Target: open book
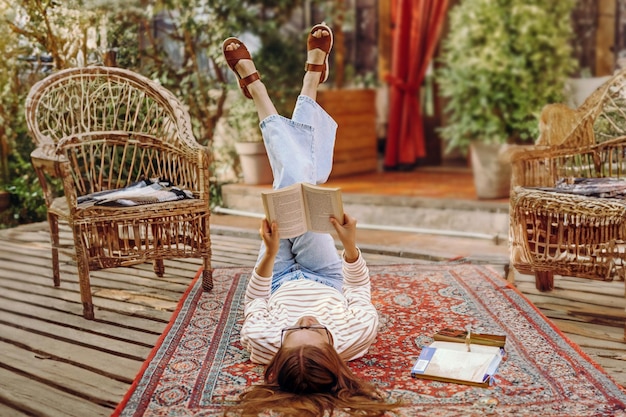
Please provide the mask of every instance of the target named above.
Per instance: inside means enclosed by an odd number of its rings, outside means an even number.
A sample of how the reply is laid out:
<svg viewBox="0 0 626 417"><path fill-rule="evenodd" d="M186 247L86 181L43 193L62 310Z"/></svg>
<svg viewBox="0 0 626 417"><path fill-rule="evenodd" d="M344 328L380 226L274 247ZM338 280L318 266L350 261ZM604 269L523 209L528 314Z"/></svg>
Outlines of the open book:
<svg viewBox="0 0 626 417"><path fill-rule="evenodd" d="M437 340L422 349L419 357L411 371L411 377L483 387L488 387L492 382L495 374L504 356L504 341L497 344L502 346L480 344L480 340L459 339L455 341L445 341ZM504 338L504 336L486 335L496 337L497 339Z"/></svg>
<svg viewBox="0 0 626 417"><path fill-rule="evenodd" d="M308 231L323 233L335 231L329 219L331 215L343 222L343 206L340 189L318 186L306 183L298 183L280 189L262 192L262 199L266 217L270 223L276 220L281 238L290 238L298 236Z"/></svg>

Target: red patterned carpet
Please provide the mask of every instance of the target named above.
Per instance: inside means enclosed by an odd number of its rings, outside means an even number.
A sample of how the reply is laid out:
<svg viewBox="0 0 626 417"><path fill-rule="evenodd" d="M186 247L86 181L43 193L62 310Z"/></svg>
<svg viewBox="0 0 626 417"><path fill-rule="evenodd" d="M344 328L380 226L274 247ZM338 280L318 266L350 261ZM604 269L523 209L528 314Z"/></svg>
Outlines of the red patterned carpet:
<svg viewBox="0 0 626 417"><path fill-rule="evenodd" d="M381 328L376 342L365 357L350 363L356 373L373 381L393 398L402 400L407 405L389 416L482 416L492 414L502 416L626 416L626 393L601 369L570 341L515 289L486 265L452 265L404 265L371 267L373 299L381 315ZM244 294L249 267L215 270L215 289L210 293L203 293L197 278L181 302L178 311L132 387L113 415L118 416L221 416L222 406L234 400L245 387L260 380L264 368L250 363L248 354L239 343ZM464 327L469 323L476 332L507 334L506 357L498 372L496 384L488 389L411 378L410 370L422 347L430 343L432 334L444 327Z"/></svg>

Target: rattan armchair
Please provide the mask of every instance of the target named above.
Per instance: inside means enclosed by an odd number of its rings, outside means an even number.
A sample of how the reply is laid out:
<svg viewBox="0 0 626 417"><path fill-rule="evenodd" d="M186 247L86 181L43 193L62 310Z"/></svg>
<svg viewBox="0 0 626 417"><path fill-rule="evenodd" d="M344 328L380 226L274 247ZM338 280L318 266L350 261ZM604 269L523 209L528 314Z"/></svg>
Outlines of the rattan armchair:
<svg viewBox="0 0 626 417"><path fill-rule="evenodd" d="M192 133L189 115L180 102L166 89L145 77L125 69L105 67L88 67L64 70L54 73L33 86L26 100L26 117L29 131L36 145L31 160L44 192L48 213L52 250L52 274L55 287L60 285L59 264L59 221L67 222L72 230L84 318L94 319L90 277L90 271L152 261L156 276L164 275L164 258L201 258L203 262L202 282L205 290L212 290L211 249L209 225L210 174L208 149L198 144ZM124 188L139 181L156 179L168 181L189 192L193 198L132 206L80 205L79 198L93 193ZM63 195L55 195L58 184L62 183Z"/></svg>
<svg viewBox="0 0 626 417"><path fill-rule="evenodd" d="M570 110L548 105L542 114L541 136L537 142L542 145L521 148L512 154L512 184L510 204L511 265L521 273L534 274L537 288L543 291L553 289L555 275L573 276L601 280L625 279L626 271L626 201L619 199L572 195L540 189L554 187L561 178L624 178L626 174L626 72L622 70L597 89L578 109Z"/></svg>

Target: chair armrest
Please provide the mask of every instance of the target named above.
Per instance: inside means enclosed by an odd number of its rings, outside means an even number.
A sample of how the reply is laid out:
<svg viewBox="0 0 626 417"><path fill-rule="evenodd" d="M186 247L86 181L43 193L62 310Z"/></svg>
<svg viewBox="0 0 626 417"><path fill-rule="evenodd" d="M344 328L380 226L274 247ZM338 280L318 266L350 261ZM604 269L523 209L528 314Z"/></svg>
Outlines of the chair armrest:
<svg viewBox="0 0 626 417"><path fill-rule="evenodd" d="M55 147L50 146L39 147L33 150L30 155L31 159L31 163L38 178L47 207L49 208L55 199L61 195L59 187L61 176L61 164L65 162L65 157L57 155Z"/></svg>
<svg viewBox="0 0 626 417"><path fill-rule="evenodd" d="M59 173L57 168L60 161L65 159L64 157L57 155L55 147L47 146L45 147L38 147L32 151L30 155L32 164L35 169L42 170L48 174L54 177L58 177Z"/></svg>

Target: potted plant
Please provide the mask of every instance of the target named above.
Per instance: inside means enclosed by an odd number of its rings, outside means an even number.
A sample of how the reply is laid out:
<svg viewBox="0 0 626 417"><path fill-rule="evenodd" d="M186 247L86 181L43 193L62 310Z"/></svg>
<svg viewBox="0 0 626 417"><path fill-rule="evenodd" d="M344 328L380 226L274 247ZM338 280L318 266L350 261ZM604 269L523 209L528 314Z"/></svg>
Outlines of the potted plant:
<svg viewBox="0 0 626 417"><path fill-rule="evenodd" d="M510 171L495 175L506 180L502 186L491 180L482 181L476 176L481 165L495 167L497 156L481 156L480 151L489 150L500 152L503 144L532 142L538 133L538 117L544 105L563 101L566 81L577 67L570 42L574 32L569 18L576 2L572 0L549 2L542 0L463 0L449 11L449 31L443 40L441 59L442 67L436 71L436 80L440 88L441 96L447 99L445 110L446 121L440 132L445 142L447 151L456 150L465 156L470 149L478 198L495 198L509 196Z"/></svg>

